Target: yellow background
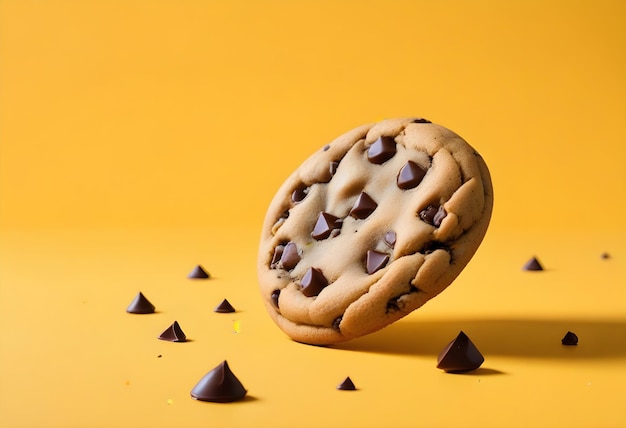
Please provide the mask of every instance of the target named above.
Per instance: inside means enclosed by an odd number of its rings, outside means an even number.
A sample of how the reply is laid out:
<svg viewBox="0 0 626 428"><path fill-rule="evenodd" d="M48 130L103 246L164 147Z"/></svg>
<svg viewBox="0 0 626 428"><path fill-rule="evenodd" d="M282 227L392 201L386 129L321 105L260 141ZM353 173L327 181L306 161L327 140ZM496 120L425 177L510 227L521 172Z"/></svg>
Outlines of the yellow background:
<svg viewBox="0 0 626 428"><path fill-rule="evenodd" d="M458 426L624 426L626 387L626 127L626 3L622 1L236 1L0 0L0 322L0 426L7 426ZM496 199L491 228L480 251L453 286L434 301L388 329L333 349L291 343L267 318L257 293L255 263L257 242L265 210L277 187L308 155L337 136L361 124L395 116L422 116L455 130L481 152L491 169ZM201 376L226 358L252 397L241 403L222 405L192 401L188 393ZM482 369L468 376L445 375L434 367L438 351L463 328L487 358ZM123 311L139 289L157 306L158 314L132 317ZM156 336L176 319L192 341L180 344L157 341ZM215 277L205 282L188 281L185 274L201 262ZM540 274L520 272L521 264L536 254L548 269ZM563 348L559 340L570 329L582 338L578 348ZM211 309L226 297L239 311L235 314L214 314ZM349 374L360 391L344 394L333 389ZM241 332L234 334L233 321L241 322Z"/></svg>

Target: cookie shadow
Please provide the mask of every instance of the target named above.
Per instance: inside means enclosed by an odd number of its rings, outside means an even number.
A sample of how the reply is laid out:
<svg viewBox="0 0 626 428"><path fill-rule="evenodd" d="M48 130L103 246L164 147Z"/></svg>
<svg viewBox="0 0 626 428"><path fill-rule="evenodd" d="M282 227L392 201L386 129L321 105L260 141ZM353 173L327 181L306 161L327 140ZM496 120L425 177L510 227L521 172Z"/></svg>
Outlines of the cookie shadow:
<svg viewBox="0 0 626 428"><path fill-rule="evenodd" d="M344 343L333 345L331 348L352 351L407 355L437 355L461 330L467 334L483 355L494 355L530 358L574 358L579 359L622 358L626 357L626 319L597 320L593 319L546 319L491 318L465 320L461 319L449 320L403 320L373 334ZM579 339L578 346L563 346L561 340L568 331L575 333Z"/></svg>

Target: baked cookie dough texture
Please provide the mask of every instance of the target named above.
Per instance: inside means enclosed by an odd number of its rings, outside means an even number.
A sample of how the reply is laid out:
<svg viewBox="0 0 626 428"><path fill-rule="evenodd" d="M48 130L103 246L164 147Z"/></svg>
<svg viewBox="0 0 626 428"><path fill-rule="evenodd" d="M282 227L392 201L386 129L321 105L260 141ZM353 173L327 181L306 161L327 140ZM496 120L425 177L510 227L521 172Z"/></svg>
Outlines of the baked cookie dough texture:
<svg viewBox="0 0 626 428"><path fill-rule="evenodd" d="M258 274L262 298L272 319L292 340L310 344L329 345L372 333L405 316L439 294L459 275L479 246L486 232L492 212L493 194L489 171L481 156L463 139L448 129L419 117L386 120L356 128L322 147L301 165L281 186L270 204L263 225L258 258Z"/></svg>

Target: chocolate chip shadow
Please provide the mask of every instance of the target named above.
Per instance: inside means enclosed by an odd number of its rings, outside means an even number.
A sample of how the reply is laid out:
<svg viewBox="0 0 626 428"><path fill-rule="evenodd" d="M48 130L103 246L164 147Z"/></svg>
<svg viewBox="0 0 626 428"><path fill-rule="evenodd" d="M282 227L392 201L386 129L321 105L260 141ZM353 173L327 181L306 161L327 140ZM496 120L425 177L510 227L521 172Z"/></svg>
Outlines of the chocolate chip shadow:
<svg viewBox="0 0 626 428"><path fill-rule="evenodd" d="M493 318L488 319L432 321L426 320L404 320L373 334L344 343L333 345L334 349L407 355L437 355L446 344L462 330L468 335L485 356L494 355L529 358L582 359L613 358L626 358L626 319L612 319L604 320L565 318L553 319L530 318L526 319ZM580 340L577 346L563 346L561 340L568 331L576 333Z"/></svg>

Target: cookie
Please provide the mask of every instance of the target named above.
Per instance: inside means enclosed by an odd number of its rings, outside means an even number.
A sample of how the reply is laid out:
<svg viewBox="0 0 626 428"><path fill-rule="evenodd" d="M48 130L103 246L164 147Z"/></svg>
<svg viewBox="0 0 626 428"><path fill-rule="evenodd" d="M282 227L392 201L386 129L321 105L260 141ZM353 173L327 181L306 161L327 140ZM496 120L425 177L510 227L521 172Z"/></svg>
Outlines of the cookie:
<svg viewBox="0 0 626 428"><path fill-rule="evenodd" d="M310 344L327 345L344 341L374 332L405 316L439 294L456 278L472 257L485 235L492 214L493 192L489 171L481 156L466 142L452 131L424 119L404 118L386 120L354 129L321 148L288 177L270 203L262 228L258 259L258 276L262 298L272 319L292 340Z"/></svg>

